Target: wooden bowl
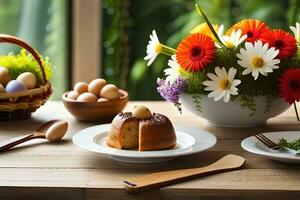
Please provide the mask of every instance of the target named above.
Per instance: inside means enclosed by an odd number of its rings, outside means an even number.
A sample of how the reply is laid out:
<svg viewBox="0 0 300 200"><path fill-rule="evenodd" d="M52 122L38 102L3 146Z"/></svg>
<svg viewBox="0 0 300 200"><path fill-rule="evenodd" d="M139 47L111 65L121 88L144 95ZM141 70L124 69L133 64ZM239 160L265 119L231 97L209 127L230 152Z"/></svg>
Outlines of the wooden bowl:
<svg viewBox="0 0 300 200"><path fill-rule="evenodd" d="M110 123L115 116L124 109L128 101L128 93L124 90L118 89L121 94L121 95L120 99L112 100L104 102L79 102L75 100L68 99L67 96L68 92L64 93L62 96L63 103L66 108L77 120L87 122L109 123Z"/></svg>

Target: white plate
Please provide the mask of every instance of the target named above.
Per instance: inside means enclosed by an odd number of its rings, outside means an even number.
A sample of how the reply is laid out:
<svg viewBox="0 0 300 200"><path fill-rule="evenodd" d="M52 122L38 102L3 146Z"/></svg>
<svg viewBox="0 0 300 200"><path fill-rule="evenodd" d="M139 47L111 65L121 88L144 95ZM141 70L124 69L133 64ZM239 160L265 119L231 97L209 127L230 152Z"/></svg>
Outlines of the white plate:
<svg viewBox="0 0 300 200"><path fill-rule="evenodd" d="M280 151L272 150L259 141L255 136L252 136L245 139L241 142L241 146L247 151L265 157L279 161L283 162L294 163L300 163L300 156L296 156L289 152L285 151ZM273 132L263 133L264 135L270 139L275 142L278 142L281 138L285 138L289 141L300 138L300 131L284 131L280 132Z"/></svg>
<svg viewBox="0 0 300 200"><path fill-rule="evenodd" d="M135 163L148 163L161 162L173 159L180 156L191 154L203 151L208 149L214 146L217 140L215 136L212 134L203 130L199 129L183 127L175 127L175 130L177 138L177 143L174 149L169 150L149 151L126 150L122 150L110 147L106 143L106 139L110 128L110 124L105 124L91 127L84 129L76 133L73 138L73 143L82 148L90 151L108 155L112 159L124 162Z"/></svg>

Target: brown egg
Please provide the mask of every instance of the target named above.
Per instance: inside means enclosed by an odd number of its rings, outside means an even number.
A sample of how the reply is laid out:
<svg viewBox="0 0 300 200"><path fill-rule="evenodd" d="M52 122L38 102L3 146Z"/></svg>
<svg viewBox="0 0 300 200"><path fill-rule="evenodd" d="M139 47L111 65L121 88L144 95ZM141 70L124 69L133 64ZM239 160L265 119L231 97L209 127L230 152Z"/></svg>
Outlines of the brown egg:
<svg viewBox="0 0 300 200"><path fill-rule="evenodd" d="M0 66L0 85L1 83L4 87L11 79L9 73L9 71L5 68Z"/></svg>
<svg viewBox="0 0 300 200"><path fill-rule="evenodd" d="M99 102L108 102L109 100L105 98L100 98L96 101Z"/></svg>
<svg viewBox="0 0 300 200"><path fill-rule="evenodd" d="M28 89L32 89L36 87L37 82L36 77L33 73L29 72L25 72L21 74L17 77L16 81L17 80L24 84L27 88Z"/></svg>
<svg viewBox="0 0 300 200"><path fill-rule="evenodd" d="M0 86L0 93L5 93L5 89L1 83Z"/></svg>
<svg viewBox="0 0 300 200"><path fill-rule="evenodd" d="M88 86L88 90L91 94L92 93L97 96L99 95L100 91L103 87L104 86L107 84L106 80L99 78L100 79L96 79L90 82Z"/></svg>
<svg viewBox="0 0 300 200"><path fill-rule="evenodd" d="M135 106L133 109L132 113L135 118L140 119L150 119L152 115L151 112L148 107L141 105L137 105L139 106Z"/></svg>
<svg viewBox="0 0 300 200"><path fill-rule="evenodd" d="M105 99L111 100L120 98L120 94L118 89L115 85L111 84L109 84L105 85L101 90L100 93L100 97L107 98Z"/></svg>
<svg viewBox="0 0 300 200"><path fill-rule="evenodd" d="M96 102L97 100L97 96L94 95L94 94L87 92L80 94L77 99L77 101L82 102Z"/></svg>
<svg viewBox="0 0 300 200"><path fill-rule="evenodd" d="M67 94L67 98L69 99L76 100L79 95L78 92L72 91L71 91Z"/></svg>
<svg viewBox="0 0 300 200"><path fill-rule="evenodd" d="M88 84L84 82L77 82L74 86L73 90L80 94L87 92L88 92Z"/></svg>

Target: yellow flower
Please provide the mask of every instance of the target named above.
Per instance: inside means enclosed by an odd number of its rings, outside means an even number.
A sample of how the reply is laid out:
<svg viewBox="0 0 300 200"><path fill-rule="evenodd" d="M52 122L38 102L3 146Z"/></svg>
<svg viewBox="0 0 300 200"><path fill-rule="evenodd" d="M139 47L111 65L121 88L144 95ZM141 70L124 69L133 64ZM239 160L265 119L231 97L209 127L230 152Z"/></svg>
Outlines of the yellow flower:
<svg viewBox="0 0 300 200"><path fill-rule="evenodd" d="M199 33L205 34L206 35L210 37L214 40L215 40L215 38L208 25L206 22L203 23L197 26L190 31L190 34ZM220 27L218 25L214 24L213 27L216 32L218 32Z"/></svg>

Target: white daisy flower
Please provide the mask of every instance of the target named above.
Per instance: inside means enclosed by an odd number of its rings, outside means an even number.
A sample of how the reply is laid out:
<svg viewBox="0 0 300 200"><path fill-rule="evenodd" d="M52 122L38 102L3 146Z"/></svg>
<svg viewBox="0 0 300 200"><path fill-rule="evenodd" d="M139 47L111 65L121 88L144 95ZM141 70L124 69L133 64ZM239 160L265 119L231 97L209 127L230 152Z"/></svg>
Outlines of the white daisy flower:
<svg viewBox="0 0 300 200"><path fill-rule="evenodd" d="M224 35L220 37L221 40L224 45L228 48L234 48L239 46L247 37L247 35L242 35L242 31L240 29L236 31L234 30L232 31L230 36ZM222 47L218 45L217 45L220 49Z"/></svg>
<svg viewBox="0 0 300 200"><path fill-rule="evenodd" d="M162 47L162 46L158 38L155 29L154 31L153 29L152 34L150 34L150 41L148 43L146 51L147 55L143 59L148 61L147 66L150 66L154 61L158 55L159 54L161 53Z"/></svg>
<svg viewBox="0 0 300 200"><path fill-rule="evenodd" d="M237 72L236 68L231 67L227 73L226 69L223 67L221 70L219 67L215 67L215 73L217 74L209 73L207 75L211 80L204 81L202 85L208 86L203 90L208 91L213 91L208 94L208 98L212 98L216 101L218 101L223 98L223 101L227 103L230 99L230 95L238 95L238 89L236 86L240 84L242 82L239 80L234 78Z"/></svg>
<svg viewBox="0 0 300 200"><path fill-rule="evenodd" d="M223 36L224 32L224 25L223 24L221 25L220 26L218 29L217 33L220 38Z"/></svg>
<svg viewBox="0 0 300 200"><path fill-rule="evenodd" d="M237 57L241 60L238 60L238 63L241 67L246 68L243 72L244 73L241 74L246 75L251 73L254 78L256 81L260 73L261 74L267 77L267 73L269 73L273 72L273 69L277 69L279 68L277 64L279 64L280 60L274 58L278 55L279 51L280 50L275 50L275 47L269 48L268 42L263 45L261 41L259 40L254 43L254 46L252 43L248 42L245 43L245 49L243 48L240 49L240 53L237 54Z"/></svg>
<svg viewBox="0 0 300 200"><path fill-rule="evenodd" d="M166 81L170 82L171 83L172 83L180 76L179 71L180 66L177 61L176 56L177 55L172 55L171 58L170 60L169 58L168 65L170 67L164 70L165 74L167 77L166 76Z"/></svg>
<svg viewBox="0 0 300 200"><path fill-rule="evenodd" d="M293 32L295 36L295 38L299 44L300 42L300 23L297 22L295 28L294 26L290 26L290 28Z"/></svg>

